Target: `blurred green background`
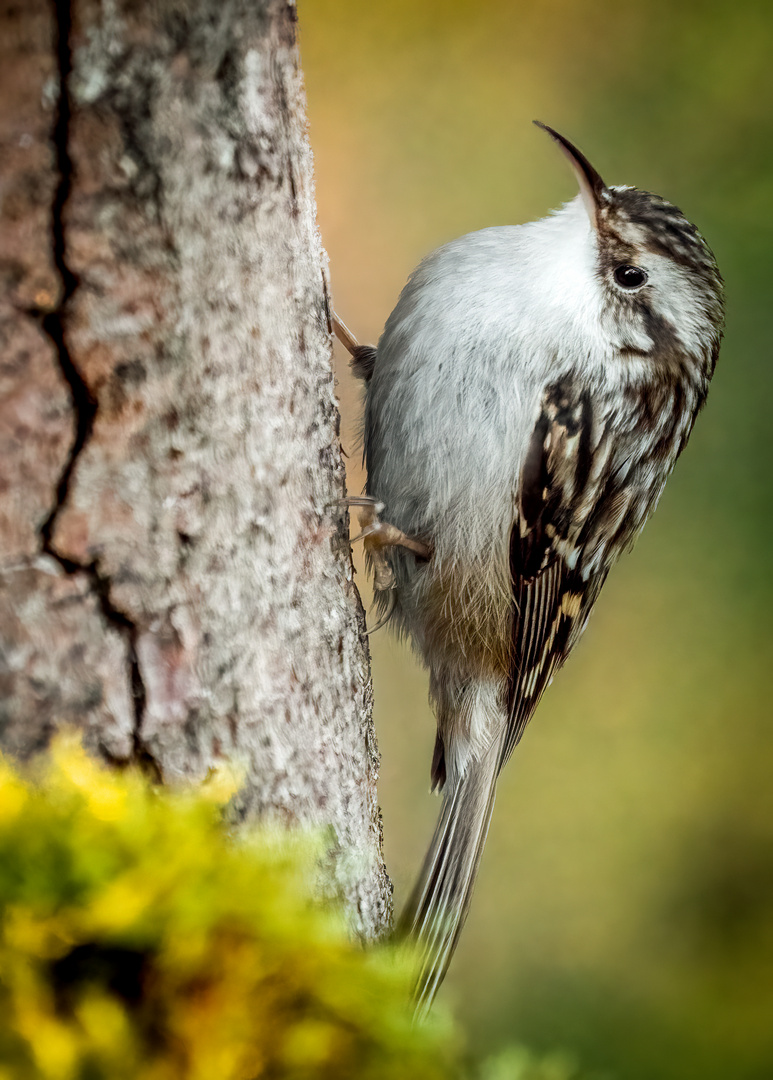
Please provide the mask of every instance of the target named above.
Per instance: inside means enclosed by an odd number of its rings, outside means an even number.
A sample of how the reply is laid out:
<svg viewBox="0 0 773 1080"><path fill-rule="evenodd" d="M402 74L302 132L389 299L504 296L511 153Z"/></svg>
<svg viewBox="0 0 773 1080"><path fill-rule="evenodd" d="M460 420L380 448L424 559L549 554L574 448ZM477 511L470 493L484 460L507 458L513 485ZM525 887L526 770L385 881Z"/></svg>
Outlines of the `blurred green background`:
<svg viewBox="0 0 773 1080"><path fill-rule="evenodd" d="M504 777L472 912L443 995L456 1006L474 1048L487 1053L508 1042L572 1050L585 1065L628 1080L770 1080L773 1076L773 728L770 723L771 647L771 257L773 246L773 4L751 0L640 4L547 2L533 3L302 0L299 13L322 237L329 255L335 306L361 341L375 341L410 270L426 252L455 235L493 224L531 221L575 194L571 174L551 143L529 123L539 117L578 143L609 183L629 183L658 192L680 205L709 238L727 282L728 326L710 400L656 514L634 552L613 573L582 643L551 689ZM427 793L434 723L427 704L427 681L408 651L382 630L372 640L386 853L400 906L431 832L438 805ZM358 390L338 357L350 491L361 490Z"/></svg>

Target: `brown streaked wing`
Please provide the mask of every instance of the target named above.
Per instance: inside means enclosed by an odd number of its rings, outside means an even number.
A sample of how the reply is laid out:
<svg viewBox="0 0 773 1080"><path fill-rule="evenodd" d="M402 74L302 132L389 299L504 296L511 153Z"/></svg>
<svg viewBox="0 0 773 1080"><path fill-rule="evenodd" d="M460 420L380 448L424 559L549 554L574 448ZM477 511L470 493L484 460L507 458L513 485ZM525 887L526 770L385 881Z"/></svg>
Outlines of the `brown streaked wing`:
<svg viewBox="0 0 773 1080"><path fill-rule="evenodd" d="M500 770L519 741L547 685L569 653L600 590L605 574L588 582L582 580L573 543L594 503L588 488L592 473L592 446L600 441L593 429L593 409L588 393L576 393L570 379L546 388L520 478L516 516L510 538L510 564L513 593L513 618L510 675L508 685L508 728L500 760Z"/></svg>

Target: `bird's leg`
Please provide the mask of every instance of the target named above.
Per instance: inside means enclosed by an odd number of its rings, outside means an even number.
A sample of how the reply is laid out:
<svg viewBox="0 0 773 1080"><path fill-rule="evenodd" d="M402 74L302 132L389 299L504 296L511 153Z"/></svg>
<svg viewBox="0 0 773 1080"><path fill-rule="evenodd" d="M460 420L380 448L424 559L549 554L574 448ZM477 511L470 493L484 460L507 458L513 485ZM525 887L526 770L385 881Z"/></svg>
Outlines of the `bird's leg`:
<svg viewBox="0 0 773 1080"><path fill-rule="evenodd" d="M359 343L343 322L333 310L332 315L333 330L337 338L353 357L356 351L359 347Z"/></svg>
<svg viewBox="0 0 773 1080"><path fill-rule="evenodd" d="M407 535L396 526L380 521L379 514L380 504L373 502L363 505L359 516L361 528L360 534L352 539L352 543L362 538L373 569L374 584L377 590L385 590L394 588L394 572L386 558L386 550L391 547L402 547L422 559L427 560L431 554L430 548L422 542Z"/></svg>
<svg viewBox="0 0 773 1080"><path fill-rule="evenodd" d="M361 345L337 314L333 310L332 315L332 325L334 334L349 353L351 358L350 365L353 374L367 382L372 376L376 359L377 351L373 346Z"/></svg>
<svg viewBox="0 0 773 1080"><path fill-rule="evenodd" d="M402 547L424 561L431 557L431 549L423 542L407 535L395 526L381 521L379 515L383 508L383 504L369 496L352 496L338 501L349 506L354 506L360 509L359 517L361 529L360 533L351 539L352 544L362 539L373 569L374 583L378 591L388 590L394 588L394 573L385 556L386 549L393 547Z"/></svg>
<svg viewBox="0 0 773 1080"><path fill-rule="evenodd" d="M374 584L377 590L384 591L394 589L394 573L385 556L386 548L400 546L410 551L419 558L426 560L431 556L431 549L422 542L407 535L397 527L381 521L379 515L384 505L367 496L351 496L339 501L339 504L360 507L361 532L351 540L352 544L362 538L373 570ZM356 373L365 378L370 378L376 353L372 347L361 345L334 310L332 316L333 329L336 336L352 356L352 365Z"/></svg>

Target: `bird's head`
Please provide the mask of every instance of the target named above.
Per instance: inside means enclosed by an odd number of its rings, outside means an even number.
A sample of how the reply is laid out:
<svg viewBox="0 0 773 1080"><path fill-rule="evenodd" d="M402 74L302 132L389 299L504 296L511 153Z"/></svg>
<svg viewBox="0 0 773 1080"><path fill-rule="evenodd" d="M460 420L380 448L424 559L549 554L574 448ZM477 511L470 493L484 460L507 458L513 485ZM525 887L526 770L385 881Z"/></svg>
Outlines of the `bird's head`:
<svg viewBox="0 0 773 1080"><path fill-rule="evenodd" d="M697 229L675 206L659 196L629 186L607 186L593 166L576 147L550 127L534 121L553 138L569 162L579 185L581 199L591 226L589 239L594 248L595 276L600 291L602 323L607 336L624 357L662 364L691 365L697 377L709 380L716 360L723 327L723 286L714 255Z"/></svg>

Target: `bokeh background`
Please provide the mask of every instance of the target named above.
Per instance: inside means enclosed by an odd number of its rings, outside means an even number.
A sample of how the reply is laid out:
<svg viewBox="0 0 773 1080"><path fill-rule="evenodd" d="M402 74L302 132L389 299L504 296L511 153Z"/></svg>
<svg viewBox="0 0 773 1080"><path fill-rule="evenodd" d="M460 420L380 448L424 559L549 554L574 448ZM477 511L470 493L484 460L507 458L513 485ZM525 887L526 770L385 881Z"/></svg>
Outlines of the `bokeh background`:
<svg viewBox="0 0 773 1080"><path fill-rule="evenodd" d="M576 193L566 163L530 120L540 117L578 143L609 183L628 183L659 192L681 206L710 240L727 282L727 334L709 402L655 516L637 547L612 574L584 639L547 696L504 777L472 912L443 995L463 1022L473 1049L487 1053L515 1040L539 1049L566 1048L588 1067L628 1080L770 1080L773 1076L773 726L771 716L773 574L771 570L771 256L773 252L773 5L755 0L649 0L648 4L423 0L302 0L299 15L322 236L329 255L335 307L362 341L374 342L410 270L431 248L471 229L538 218ZM425 676L406 649L381 630L372 640L377 721L383 758L381 788L387 858L400 906L419 863L438 809L427 788L433 733ZM358 392L340 355L338 375L351 491L363 484L357 440Z"/></svg>

